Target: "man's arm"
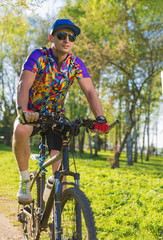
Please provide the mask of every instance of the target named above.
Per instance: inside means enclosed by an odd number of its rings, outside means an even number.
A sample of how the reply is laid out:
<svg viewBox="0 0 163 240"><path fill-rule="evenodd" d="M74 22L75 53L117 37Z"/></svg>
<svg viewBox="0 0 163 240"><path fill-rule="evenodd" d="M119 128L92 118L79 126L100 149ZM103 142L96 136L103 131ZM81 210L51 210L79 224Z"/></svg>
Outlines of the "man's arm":
<svg viewBox="0 0 163 240"><path fill-rule="evenodd" d="M17 91L17 107L20 106L22 106L22 110L25 111L29 110L27 108L27 107L29 99L29 91L32 86L33 83L35 79L35 75L34 73L27 70L25 70L21 73L18 86Z"/></svg>
<svg viewBox="0 0 163 240"><path fill-rule="evenodd" d="M35 73L32 72L27 70L24 70L21 74L17 90L17 107L20 106L22 107L22 111L28 111L28 107L27 109L29 98L29 91L32 86L35 79ZM26 120L29 122L36 121L38 118L38 113L34 113L26 112L25 115Z"/></svg>
<svg viewBox="0 0 163 240"><path fill-rule="evenodd" d="M96 119L98 116L102 116L103 114L102 106L99 99L96 91L93 85L91 78L83 78L78 81L78 82L81 88L87 99L90 106L91 110L93 113Z"/></svg>

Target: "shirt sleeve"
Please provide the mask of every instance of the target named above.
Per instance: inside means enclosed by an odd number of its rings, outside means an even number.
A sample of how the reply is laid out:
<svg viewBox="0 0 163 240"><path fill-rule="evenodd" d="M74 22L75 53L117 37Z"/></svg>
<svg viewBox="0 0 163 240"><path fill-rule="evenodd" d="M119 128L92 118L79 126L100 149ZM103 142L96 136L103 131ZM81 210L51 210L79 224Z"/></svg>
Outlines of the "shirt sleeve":
<svg viewBox="0 0 163 240"><path fill-rule="evenodd" d="M28 70L35 73L37 72L39 66L38 61L39 59L42 55L41 51L38 49L35 50L30 54L29 55L25 61L23 67L22 66L22 71L24 70Z"/></svg>
<svg viewBox="0 0 163 240"><path fill-rule="evenodd" d="M77 64L76 68L77 72L76 76L78 80L82 78L90 78L90 76L85 65L82 61L82 60L77 57L76 58L76 64Z"/></svg>

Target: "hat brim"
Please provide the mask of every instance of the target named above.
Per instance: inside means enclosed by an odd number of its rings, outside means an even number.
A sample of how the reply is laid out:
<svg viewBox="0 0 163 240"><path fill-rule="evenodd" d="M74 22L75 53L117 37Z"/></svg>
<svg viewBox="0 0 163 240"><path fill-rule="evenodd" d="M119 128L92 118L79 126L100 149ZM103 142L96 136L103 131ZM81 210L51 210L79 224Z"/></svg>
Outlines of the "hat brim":
<svg viewBox="0 0 163 240"><path fill-rule="evenodd" d="M56 31L62 29L68 29L72 30L75 34L77 37L79 35L81 31L80 32L80 28L75 25L65 24L61 24L59 25L58 25L51 29L50 34L51 35Z"/></svg>

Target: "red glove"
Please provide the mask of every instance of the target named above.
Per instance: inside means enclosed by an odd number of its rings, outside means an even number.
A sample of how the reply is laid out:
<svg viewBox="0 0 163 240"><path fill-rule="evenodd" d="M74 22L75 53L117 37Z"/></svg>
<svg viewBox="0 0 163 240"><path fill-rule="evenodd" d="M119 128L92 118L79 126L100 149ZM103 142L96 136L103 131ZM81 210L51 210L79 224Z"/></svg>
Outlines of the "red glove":
<svg viewBox="0 0 163 240"><path fill-rule="evenodd" d="M107 131L109 127L109 125L105 123L100 123L96 122L95 121L94 126L93 132L102 133L100 134L105 134Z"/></svg>
<svg viewBox="0 0 163 240"><path fill-rule="evenodd" d="M94 124L94 129L93 127L92 132L96 132L101 134L105 134L107 131L109 127L109 124L108 126L107 121L105 117L103 116L99 116L96 118L96 122Z"/></svg>

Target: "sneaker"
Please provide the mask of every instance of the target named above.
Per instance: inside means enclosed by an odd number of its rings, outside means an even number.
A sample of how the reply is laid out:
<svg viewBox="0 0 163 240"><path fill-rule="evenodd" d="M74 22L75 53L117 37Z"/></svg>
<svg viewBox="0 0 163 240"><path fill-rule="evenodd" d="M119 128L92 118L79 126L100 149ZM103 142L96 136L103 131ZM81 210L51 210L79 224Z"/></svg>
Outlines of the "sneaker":
<svg viewBox="0 0 163 240"><path fill-rule="evenodd" d="M22 204L30 204L28 203L32 202L32 198L30 190L30 181L25 179L23 179L20 183L18 194L17 193L18 202Z"/></svg>

